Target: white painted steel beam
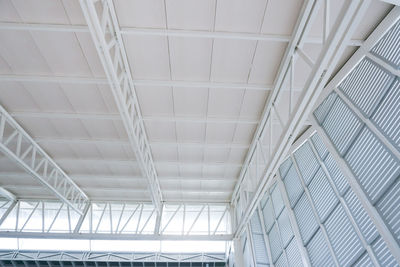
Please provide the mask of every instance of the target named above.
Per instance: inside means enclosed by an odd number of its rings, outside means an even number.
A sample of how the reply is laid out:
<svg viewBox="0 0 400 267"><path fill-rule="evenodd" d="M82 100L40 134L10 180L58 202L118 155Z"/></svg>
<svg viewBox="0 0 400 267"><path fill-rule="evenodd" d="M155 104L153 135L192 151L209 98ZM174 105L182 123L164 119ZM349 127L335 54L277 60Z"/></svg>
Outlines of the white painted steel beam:
<svg viewBox="0 0 400 267"><path fill-rule="evenodd" d="M53 160L24 130L8 113L1 105L0 107L0 151L42 184L61 200L79 213L82 213L84 207L89 200L87 196L57 164Z"/></svg>
<svg viewBox="0 0 400 267"><path fill-rule="evenodd" d="M80 0L80 4L90 32L110 85L132 148L139 163L142 173L148 180L148 185L151 195L152 200L158 212L160 212L162 203L162 194L152 156L141 114L125 49L112 1L106 1Z"/></svg>
<svg viewBox="0 0 400 267"><path fill-rule="evenodd" d="M12 201L16 201L17 199L17 198L14 194L7 190L2 187L0 187L0 197L3 197L7 199Z"/></svg>
<svg viewBox="0 0 400 267"><path fill-rule="evenodd" d="M261 199L268 183L272 179L280 164L290 147L294 138L303 125L306 118L311 111L319 95L326 83L345 48L350 37L355 30L367 8L370 1L365 1L354 0L345 2L332 30L318 57L312 70L309 75L303 92L300 97L297 105L286 124L282 132L269 162L259 182L253 197L246 205L246 209L236 230L235 236L239 236L245 225ZM272 107L277 96L285 74L290 65L289 64L292 56L297 45L301 40L300 35L303 34L303 30L310 12L305 17L301 16L300 24L303 25L299 30L299 22L297 25L293 41L289 46L284 60L279 71L276 86L272 92L264 111L263 118L259 126L253 141L252 150L250 150L247 158L246 165L250 164L257 143L263 132L266 127L265 123L269 117L272 111ZM238 191L244 190L242 183L246 173L246 166L245 166L239 181L233 195L233 204L238 195ZM310 5L310 2L305 2L306 6Z"/></svg>
<svg viewBox="0 0 400 267"><path fill-rule="evenodd" d="M122 27L120 30L122 35L154 36L175 37L197 38L216 39L224 39L241 40L256 41L279 42L288 43L291 39L290 35L269 34L255 33L225 32L198 31L198 30L161 29ZM0 30L29 31L65 32L87 33L90 29L85 25L68 25L50 24L28 23L0 22ZM322 44L323 42L322 38L316 37L309 37L306 41L307 43ZM360 46L363 40L352 40L348 45L355 46ZM395 1L393 0L385 0L388 1Z"/></svg>

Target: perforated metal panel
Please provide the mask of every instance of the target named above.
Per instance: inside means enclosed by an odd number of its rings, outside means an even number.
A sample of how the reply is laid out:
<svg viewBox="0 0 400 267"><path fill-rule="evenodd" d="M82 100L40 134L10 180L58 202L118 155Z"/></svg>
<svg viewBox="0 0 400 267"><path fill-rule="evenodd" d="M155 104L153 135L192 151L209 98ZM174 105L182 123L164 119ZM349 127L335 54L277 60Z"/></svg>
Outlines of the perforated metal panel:
<svg viewBox="0 0 400 267"><path fill-rule="evenodd" d="M391 73L380 67L378 64L367 58L364 58L351 72L338 87L368 118L374 110L386 91L389 87L394 77Z"/></svg>
<svg viewBox="0 0 400 267"><path fill-rule="evenodd" d="M328 181L324 172L321 167L317 172L315 176L309 185L309 191L313 200L315 206L319 216L322 222L324 222L328 216L332 211L337 204L338 200L331 186Z"/></svg>
<svg viewBox="0 0 400 267"><path fill-rule="evenodd" d="M313 213L312 214L312 209L308 200L305 194L303 194L300 198L294 209L294 212L297 220L304 244L308 243L307 242L318 228L318 225Z"/></svg>
<svg viewBox="0 0 400 267"><path fill-rule="evenodd" d="M367 253L364 253L357 261L353 266L354 267L373 267L374 265L371 260L371 259Z"/></svg>
<svg viewBox="0 0 400 267"><path fill-rule="evenodd" d="M371 200L373 204L376 202L383 193L393 182L399 175L400 171L400 160L394 157L388 150L376 137L368 128L364 128L361 133L352 146L345 158L354 173L359 180L361 185Z"/></svg>
<svg viewBox="0 0 400 267"><path fill-rule="evenodd" d="M398 243L400 243L400 177L397 180L378 202L376 206L380 212L387 223Z"/></svg>
<svg viewBox="0 0 400 267"><path fill-rule="evenodd" d="M324 99L322 103L317 107L313 114L318 122L321 124L322 124L331 108L337 97L337 94L333 92L328 96L328 97Z"/></svg>
<svg viewBox="0 0 400 267"><path fill-rule="evenodd" d="M278 229L276 224L274 224L268 236L270 241L271 250L272 258L273 262L276 262L278 258L281 254L282 252L282 246L280 238Z"/></svg>
<svg viewBox="0 0 400 267"><path fill-rule="evenodd" d="M398 69L400 68L400 21L398 21L384 36L373 48L371 52L377 56L378 56L393 66Z"/></svg>
<svg viewBox="0 0 400 267"><path fill-rule="evenodd" d="M286 188L291 206L291 207L295 207L294 206L300 197L304 190L298 176L295 168L293 164L289 170L284 180L283 179Z"/></svg>
<svg viewBox="0 0 400 267"><path fill-rule="evenodd" d="M283 242L283 246L286 247L291 239L293 238L293 234L286 208L284 209L277 220L278 222L279 227L282 241Z"/></svg>
<svg viewBox="0 0 400 267"><path fill-rule="evenodd" d="M348 190L348 191L344 197L345 200L353 216L366 240L368 244L372 243L376 238L378 236L378 232L374 224L362 205L360 201L352 190Z"/></svg>
<svg viewBox="0 0 400 267"><path fill-rule="evenodd" d="M340 194L341 195L342 195L346 192L349 187L349 185L346 179L336 162L332 156L333 155L328 154L324 162L327 169Z"/></svg>
<svg viewBox="0 0 400 267"><path fill-rule="evenodd" d="M275 216L278 217L282 211L284 207L284 204L282 199L281 194L278 187L277 188L276 183L272 188L271 192L271 196L275 213Z"/></svg>
<svg viewBox="0 0 400 267"><path fill-rule="evenodd" d="M341 266L348 266L355 262L357 259L365 250L362 245L342 206L338 205L327 220L325 224L328 235L338 260Z"/></svg>
<svg viewBox="0 0 400 267"><path fill-rule="evenodd" d="M303 266L300 252L295 239L293 238L289 244L286 249L286 254L288 259L289 265L289 266L293 267L298 266Z"/></svg>
<svg viewBox="0 0 400 267"><path fill-rule="evenodd" d="M283 255L285 254L281 254L281 255L278 259L275 264L276 267L284 267L288 266L288 264L285 256Z"/></svg>
<svg viewBox="0 0 400 267"><path fill-rule="evenodd" d="M390 88L375 112L372 116L371 120L373 121L382 132L393 144L400 151L400 80L398 77Z"/></svg>
<svg viewBox="0 0 400 267"><path fill-rule="evenodd" d="M268 197L266 201L265 205L262 211L263 214L266 231L269 232L271 228L274 223L274 219L272 203L269 197Z"/></svg>
<svg viewBox="0 0 400 267"><path fill-rule="evenodd" d="M307 245L307 250L309 254L310 260L313 266L335 266L331 255L329 251L329 249L325 241L322 233L319 229Z"/></svg>
<svg viewBox="0 0 400 267"><path fill-rule="evenodd" d="M255 212L252 217L251 222L251 226L253 242L253 247L257 266L267 266L269 263L265 242L261 225L260 219L257 212Z"/></svg>
<svg viewBox="0 0 400 267"><path fill-rule="evenodd" d="M379 262L382 266L386 266L391 267L398 266L395 259L388 249L385 243L381 237L380 237L372 244L372 248Z"/></svg>
<svg viewBox="0 0 400 267"><path fill-rule="evenodd" d="M353 140L357 135L362 126L362 122L360 120L349 108L340 98L337 98L326 118L322 125L338 151L342 155L344 155Z"/></svg>
<svg viewBox="0 0 400 267"><path fill-rule="evenodd" d="M303 178L305 183L308 185L315 174L319 167L319 164L308 142L306 142L301 146L293 153L298 166L300 172Z"/></svg>
<svg viewBox="0 0 400 267"><path fill-rule="evenodd" d="M328 151L325 145L322 140L318 134L313 134L310 139L312 142L319 155L324 160L328 153Z"/></svg>
<svg viewBox="0 0 400 267"><path fill-rule="evenodd" d="M280 174L282 178L286 178L285 177L288 171L292 164L292 160L289 158L283 162L280 166L279 168Z"/></svg>

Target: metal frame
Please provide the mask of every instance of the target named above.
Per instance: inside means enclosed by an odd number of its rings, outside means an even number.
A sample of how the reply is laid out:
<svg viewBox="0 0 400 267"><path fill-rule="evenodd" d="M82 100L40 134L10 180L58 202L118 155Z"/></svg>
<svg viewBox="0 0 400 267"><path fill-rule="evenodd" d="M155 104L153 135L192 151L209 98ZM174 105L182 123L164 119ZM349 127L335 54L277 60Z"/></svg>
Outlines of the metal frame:
<svg viewBox="0 0 400 267"><path fill-rule="evenodd" d="M40 200L0 201L0 211L4 211L0 217L0 237L35 238L86 239L117 240L215 240L228 241L232 240L230 221L230 207L229 203L221 204L202 204L172 203L164 204L161 213L157 213L155 206L150 203L108 202L93 202L85 206L82 216L61 202ZM1 208L8 205L7 209Z"/></svg>
<svg viewBox="0 0 400 267"><path fill-rule="evenodd" d="M281 42L285 43L290 42L292 36L288 35L267 34L257 33L224 32L214 32L197 30L161 29L122 27L120 31L122 35L158 36L169 37L205 38L210 39L224 39L239 40L260 41ZM87 26L73 25L48 24L36 23L24 23L2 22L0 24L0 30L34 31L61 32L73 32L77 33L82 32L89 32L89 28ZM321 44L324 42L323 38L313 37L306 38L306 43ZM355 46L359 46L362 44L362 40L352 40L349 45Z"/></svg>
<svg viewBox="0 0 400 267"><path fill-rule="evenodd" d="M52 267L51 262L60 262L62 267L64 262L72 262L74 267L74 262L105 262L109 263L114 262L124 263L141 262L222 262L226 262L225 254L217 253L165 253L157 252L153 253L139 252L106 252L84 251L55 251L7 250L0 250L0 261L8 260L9 261L21 261L25 262L30 261L44 261L48 263L50 267Z"/></svg>
<svg viewBox="0 0 400 267"><path fill-rule="evenodd" d="M358 116L377 137L384 144L392 151L396 157L400 158L399 152L394 147L366 117L349 101L346 96L341 93L336 87L341 81L365 55L370 59L375 60L368 52L373 46L390 28L400 17L400 7L398 6L393 9L350 59L346 64L330 82L316 103L318 106L333 90L347 103L349 108L358 115ZM377 210L372 204L358 183L356 178L344 159L337 151L331 140L316 120L311 114L310 119L312 124L322 139L328 150L337 163L341 170L345 175L347 181L354 192L359 199L363 207L374 223L379 233L396 259L399 264L400 262L400 247ZM388 70L393 71L390 67ZM399 75L396 71L394 74Z"/></svg>
<svg viewBox="0 0 400 267"><path fill-rule="evenodd" d="M56 196L76 211L81 214L85 206L89 201L88 197L36 142L28 135L20 125L16 122L2 106L0 106L0 151L13 161L30 175L36 179Z"/></svg>
<svg viewBox="0 0 400 267"><path fill-rule="evenodd" d="M80 4L91 34L93 40L111 88L125 128L127 132L131 146L139 163L143 176L147 178L152 200L156 208L157 212L161 212L162 200L162 194L148 141L135 91L130 69L112 1L104 1L80 0Z"/></svg>
<svg viewBox="0 0 400 267"><path fill-rule="evenodd" d="M254 189L254 197L244 205L246 208L235 232L235 236L239 235L253 212L274 175L279 165L286 153L289 149L294 138L301 128L305 120L330 76L337 61L350 39L351 35L360 21L367 8L369 1L364 1L354 0L345 2L333 28L324 44L319 56L310 72L302 94L298 103L293 111L289 104L290 115L287 121L283 122L281 128L274 128L280 132L280 137L273 151L271 149L268 155L269 159L268 163L260 176L253 178L257 181L257 185ZM297 47L301 48L310 26L310 23L316 15L316 10L312 11L314 7L314 2L310 1L305 3L302 15L298 21L292 42L290 43L276 80L275 85L265 108L261 122L254 137L252 145L247 156L246 163L241 173L240 179L235 189L231 204L236 204L240 192L246 190L249 186L249 170L252 164L256 161L254 156L268 129L272 133L272 126L268 127L268 121L273 116L277 116L276 107L279 98L284 96L279 95L281 87L287 73L292 73L289 77L293 77L292 58ZM317 9L321 1L316 1ZM270 142L272 144L272 134L271 135Z"/></svg>

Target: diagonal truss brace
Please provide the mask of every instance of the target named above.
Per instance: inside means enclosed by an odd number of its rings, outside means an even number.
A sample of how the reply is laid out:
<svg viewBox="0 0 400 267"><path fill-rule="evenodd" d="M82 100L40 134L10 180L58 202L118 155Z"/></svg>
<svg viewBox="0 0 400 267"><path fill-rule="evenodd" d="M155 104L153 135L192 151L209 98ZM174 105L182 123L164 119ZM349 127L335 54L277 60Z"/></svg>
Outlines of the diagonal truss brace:
<svg viewBox="0 0 400 267"><path fill-rule="evenodd" d="M9 114L1 105L0 108L0 151L16 163L32 176L45 186L60 199L80 214L82 214L84 207L89 201L88 197L52 159L23 129Z"/></svg>
<svg viewBox="0 0 400 267"><path fill-rule="evenodd" d="M160 187L145 130L129 66L126 53L122 39L121 34L112 1L106 0L97 1L95 0L80 0L80 4L100 59L102 63L124 125L128 135L129 141L137 159L143 175L148 179L149 187L152 200L158 212L161 210L162 195Z"/></svg>

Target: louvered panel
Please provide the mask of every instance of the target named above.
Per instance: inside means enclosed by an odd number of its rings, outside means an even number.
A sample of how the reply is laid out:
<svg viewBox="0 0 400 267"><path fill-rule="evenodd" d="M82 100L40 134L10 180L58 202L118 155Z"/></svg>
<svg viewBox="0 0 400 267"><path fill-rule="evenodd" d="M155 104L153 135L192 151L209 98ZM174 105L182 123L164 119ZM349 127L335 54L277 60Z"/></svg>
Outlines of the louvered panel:
<svg viewBox="0 0 400 267"><path fill-rule="evenodd" d="M390 267L398 266L395 259L386 245L384 241L380 236L372 245L372 250L373 250L375 254L377 259L381 265L381 266Z"/></svg>
<svg viewBox="0 0 400 267"><path fill-rule="evenodd" d="M368 58L364 58L351 72L338 87L367 117L369 117L389 87L394 77L393 75Z"/></svg>
<svg viewBox="0 0 400 267"><path fill-rule="evenodd" d="M275 267L287 267L288 265L286 258L283 253L276 262L275 265Z"/></svg>
<svg viewBox="0 0 400 267"><path fill-rule="evenodd" d="M371 51L372 53L386 61L393 66L398 69L400 68L400 19L384 36L373 48Z"/></svg>
<svg viewBox="0 0 400 267"><path fill-rule="evenodd" d="M375 113L372 116L372 120L383 133L393 144L400 151L400 80L398 77L383 99Z"/></svg>
<svg viewBox="0 0 400 267"><path fill-rule="evenodd" d="M290 266L299 266L299 267L303 266L302 264L302 260L300 252L296 243L296 241L294 237L289 244L286 249L286 254L288 259L289 265Z"/></svg>
<svg viewBox="0 0 400 267"><path fill-rule="evenodd" d="M368 254L368 253L365 252L357 261L353 266L354 267L372 267L374 266Z"/></svg>
<svg viewBox="0 0 400 267"><path fill-rule="evenodd" d="M291 227L289 217L286 209L284 209L278 219L277 219L280 231L281 238L283 243L283 247L286 247L292 238L293 237L293 233Z"/></svg>
<svg viewBox="0 0 400 267"><path fill-rule="evenodd" d="M399 159L395 158L387 149L366 126L362 131L360 135L352 146L345 158L348 161L349 165L359 180L363 188L373 203L375 203L387 188L393 183L395 178L397 178L400 172L400 164Z"/></svg>
<svg viewBox="0 0 400 267"><path fill-rule="evenodd" d="M368 244L370 244L375 240L379 233L378 232L374 224L362 205L360 201L352 190L348 190L344 197L345 201L349 208L353 217L358 225Z"/></svg>
<svg viewBox="0 0 400 267"><path fill-rule="evenodd" d="M308 188L319 216L322 222L324 222L328 216L337 204L338 200L331 186L328 181L324 171L320 168L311 182Z"/></svg>
<svg viewBox="0 0 400 267"><path fill-rule="evenodd" d="M337 94L334 92L332 92L328 97L323 100L323 101L316 109L313 113L316 119L319 123L320 124L322 124L331 108L337 97Z"/></svg>
<svg viewBox="0 0 400 267"><path fill-rule="evenodd" d="M390 188L377 203L376 207L380 212L386 223L388 225L399 244L400 242L400 178L398 178L395 184L390 187Z"/></svg>
<svg viewBox="0 0 400 267"><path fill-rule="evenodd" d="M272 204L270 198L268 198L264 207L262 211L263 214L266 231L269 232L271 228L274 223L273 209Z"/></svg>
<svg viewBox="0 0 400 267"><path fill-rule="evenodd" d="M306 247L309 254L310 259L312 266L334 266L334 263L323 235L320 229L319 229L310 241Z"/></svg>
<svg viewBox="0 0 400 267"><path fill-rule="evenodd" d="M253 234L253 243L254 251L256 259L257 265L260 264L269 264L267 254L265 241L263 235L259 234Z"/></svg>
<svg viewBox="0 0 400 267"><path fill-rule="evenodd" d="M252 217L250 221L251 223L252 232L255 233L261 234L263 233L262 231L261 222L260 224L260 219L257 212L255 212Z"/></svg>
<svg viewBox="0 0 400 267"><path fill-rule="evenodd" d="M271 195L272 200L276 217L278 217L282 211L284 207L284 203L279 189L276 185L272 186Z"/></svg>
<svg viewBox="0 0 400 267"><path fill-rule="evenodd" d="M320 166L308 142L306 142L301 146L294 152L294 156L301 174L303 178L305 183L308 185L314 176L316 172Z"/></svg>
<svg viewBox="0 0 400 267"><path fill-rule="evenodd" d="M291 158L289 158L283 162L280 166L279 169L282 180L283 179L285 178L288 171L292 165L292 161Z"/></svg>
<svg viewBox="0 0 400 267"><path fill-rule="evenodd" d="M300 198L294 209L294 211L300 230L304 245L305 245L317 229L318 225L313 213L312 214L312 209L305 194L303 194Z"/></svg>
<svg viewBox="0 0 400 267"><path fill-rule="evenodd" d="M294 206L300 197L304 190L298 176L295 168L293 164L289 170L284 180L285 187L288 194L289 200L292 208Z"/></svg>
<svg viewBox="0 0 400 267"><path fill-rule="evenodd" d="M272 258L273 262L275 262L278 258L282 252L282 247L280 238L277 226L278 225L274 224L268 236L269 238L271 250Z"/></svg>
<svg viewBox="0 0 400 267"><path fill-rule="evenodd" d="M315 148L319 155L322 159L326 159L325 158L328 153L328 151L320 136L316 133L311 137L311 140Z"/></svg>
<svg viewBox="0 0 400 267"><path fill-rule="evenodd" d="M352 141L362 127L362 123L359 119L340 98L337 98L326 118L322 126L333 143L340 154L344 155Z"/></svg>
<svg viewBox="0 0 400 267"><path fill-rule="evenodd" d="M243 236L245 236L246 232L243 234L242 238L243 250L243 259L246 267L247 266L253 266L252 261L251 254L249 248L247 237L244 237Z"/></svg>
<svg viewBox="0 0 400 267"><path fill-rule="evenodd" d="M348 266L355 262L365 250L362 245L360 240L357 235L348 218L342 206L339 204L328 218L325 225L329 238L338 260L341 266Z"/></svg>
<svg viewBox="0 0 400 267"><path fill-rule="evenodd" d="M346 179L335 160L334 159L331 154L328 154L324 162L326 167L327 168L331 178L335 184L336 187L340 194L341 195L342 195L346 192L349 187L349 185Z"/></svg>

